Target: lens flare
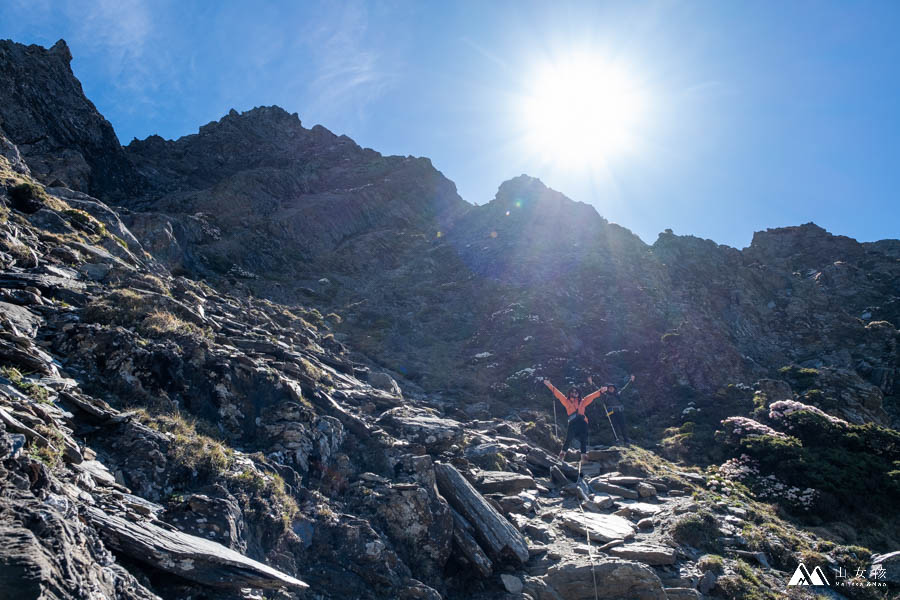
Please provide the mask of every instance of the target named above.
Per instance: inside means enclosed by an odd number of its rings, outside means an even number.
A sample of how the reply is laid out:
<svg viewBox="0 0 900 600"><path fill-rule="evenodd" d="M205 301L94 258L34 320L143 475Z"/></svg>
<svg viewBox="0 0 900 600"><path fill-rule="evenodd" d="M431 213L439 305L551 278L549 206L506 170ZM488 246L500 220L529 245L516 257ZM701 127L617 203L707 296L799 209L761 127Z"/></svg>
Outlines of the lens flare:
<svg viewBox="0 0 900 600"><path fill-rule="evenodd" d="M635 142L638 126L646 108L645 94L623 66L591 57L582 56L547 63L538 68L531 80L530 91L524 98L521 108L528 146L547 161L576 167L599 162L630 150Z"/></svg>

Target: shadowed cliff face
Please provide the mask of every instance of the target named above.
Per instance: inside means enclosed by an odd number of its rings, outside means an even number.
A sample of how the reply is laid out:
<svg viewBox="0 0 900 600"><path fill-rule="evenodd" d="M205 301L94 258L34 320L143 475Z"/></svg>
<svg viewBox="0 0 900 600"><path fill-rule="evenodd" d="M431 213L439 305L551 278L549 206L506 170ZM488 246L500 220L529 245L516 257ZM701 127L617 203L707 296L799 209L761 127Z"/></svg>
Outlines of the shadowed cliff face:
<svg viewBox="0 0 900 600"><path fill-rule="evenodd" d="M76 190L120 201L138 193L146 186L125 156L112 127L84 95L80 83L73 75L70 64L72 57L66 42L61 40L48 50L36 45L26 46L9 41L0 41L0 125L11 142L17 145L35 177L45 184L62 184Z"/></svg>
<svg viewBox="0 0 900 600"><path fill-rule="evenodd" d="M436 230L469 206L456 194L455 185L435 170L427 159L380 155L320 126L306 130L298 118L277 107L262 107L240 114L233 111L220 120L201 127L199 133L172 142L156 138L132 142L125 151L151 184L142 196L128 200L128 205L144 212L165 213L157 218L137 217L132 224L149 234L168 222L176 248L165 248L165 240L156 245L167 255L171 266L214 277L224 276L234 267L269 281L285 278L312 283L323 276L322 262L354 237L375 231Z"/></svg>
<svg viewBox="0 0 900 600"><path fill-rule="evenodd" d="M657 429L677 421L684 403L696 396L709 396L727 384L775 376L785 366L835 369L853 391L842 403L850 419L891 422L881 405L897 396L895 346L873 322L898 323L897 258L891 241L865 245L810 224L756 233L750 247L741 251L696 238L665 233L650 247L622 226L607 222L592 206L577 202L525 175L503 183L493 201L477 207L463 201L450 182L424 158L385 156L319 126L307 130L297 117L277 107L261 107L240 114L234 111L173 142L154 136L120 149L111 128L83 95L70 70L64 42L50 50L5 43L3 68L11 74L3 95L9 98L4 126L40 141L22 153L35 166L50 142L63 149L79 148L85 158L82 174L91 189L128 207L122 218L149 252L175 272L203 279L240 295L251 294L285 302L306 301L344 316L336 335L410 383L466 406L490 398L493 411L544 403L534 378L551 376L582 384L588 374L615 380L635 371L642 381L643 408L661 417ZM121 182L104 174L110 169L137 174L126 181L137 189L123 196Z"/></svg>

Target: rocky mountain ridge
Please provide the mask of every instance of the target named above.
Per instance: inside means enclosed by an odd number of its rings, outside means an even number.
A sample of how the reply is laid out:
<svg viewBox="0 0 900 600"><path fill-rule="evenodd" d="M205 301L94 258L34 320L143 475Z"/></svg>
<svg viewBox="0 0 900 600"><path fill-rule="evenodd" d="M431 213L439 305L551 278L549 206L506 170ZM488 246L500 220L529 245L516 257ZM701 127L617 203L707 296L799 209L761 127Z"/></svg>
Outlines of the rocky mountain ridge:
<svg viewBox="0 0 900 600"><path fill-rule="evenodd" d="M426 159L381 156L274 107L230 114L179 141L152 138L121 148L76 83L64 43L49 50L2 42L0 68L10 76L0 98L27 116L28 128L17 127L18 113L1 113L0 302L0 490L0 584L25 598L249 598L253 597L468 598L802 598L826 591L784 587L798 562L853 572L886 566L885 586L834 588L838 597L885 598L896 591L898 522L889 509L900 493L900 438L896 428L898 242L861 244L810 225L759 232L744 251L665 231L652 246L526 175L504 183L488 205L468 206ZM589 374L615 381L634 371L641 395L629 399L632 433L644 448L593 446L580 470L551 457L560 442L539 377L581 383ZM593 413L593 442L612 442L601 415ZM103 173L116 164L123 180ZM849 515L845 506L867 499Z"/></svg>

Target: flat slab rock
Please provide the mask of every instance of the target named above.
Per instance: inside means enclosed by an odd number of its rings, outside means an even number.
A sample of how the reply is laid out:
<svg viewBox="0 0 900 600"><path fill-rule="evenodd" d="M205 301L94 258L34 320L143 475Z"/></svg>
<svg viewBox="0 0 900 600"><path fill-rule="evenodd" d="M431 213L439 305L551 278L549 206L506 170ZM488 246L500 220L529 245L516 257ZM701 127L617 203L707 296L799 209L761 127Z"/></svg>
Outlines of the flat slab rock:
<svg viewBox="0 0 900 600"><path fill-rule="evenodd" d="M19 333L28 337L33 337L36 333L42 318L25 308L21 306L0 301L0 313L9 319L16 328L18 329Z"/></svg>
<svg viewBox="0 0 900 600"><path fill-rule="evenodd" d="M436 416L424 410L406 406L400 406L384 412L377 420L377 424L383 427L398 437L424 445L430 451L442 451L461 441L463 436L463 430L460 422L450 419Z"/></svg>
<svg viewBox="0 0 900 600"><path fill-rule="evenodd" d="M483 493L493 493L498 492L508 494L515 494L522 490L536 488L534 480L531 476L503 471L482 471L481 477L476 486Z"/></svg>
<svg viewBox="0 0 900 600"><path fill-rule="evenodd" d="M643 478L632 476L601 476L601 479L611 484L621 486L634 486L643 481Z"/></svg>
<svg viewBox="0 0 900 600"><path fill-rule="evenodd" d="M631 514L640 518L653 516L662 511L664 507L662 505L636 501L630 502L626 500L618 503L623 508L630 510Z"/></svg>
<svg viewBox="0 0 900 600"><path fill-rule="evenodd" d="M614 547L608 550L609 554L623 558L637 561L653 566L670 565L675 563L676 558L674 549L669 547L643 543L631 543Z"/></svg>
<svg viewBox="0 0 900 600"><path fill-rule="evenodd" d="M583 535L589 535L591 540L605 543L618 539L629 539L634 537L635 531L631 523L624 518L616 515L585 513L575 510L561 511L558 516L562 525L570 530Z"/></svg>
<svg viewBox="0 0 900 600"><path fill-rule="evenodd" d="M114 516L92 507L86 507L86 514L89 521L100 533L105 543L114 550L153 567L211 587L236 589L249 587L270 589L284 587L300 590L308 589L308 585L303 582L264 564L246 557L218 543L180 532L167 530L149 523L138 523Z"/></svg>

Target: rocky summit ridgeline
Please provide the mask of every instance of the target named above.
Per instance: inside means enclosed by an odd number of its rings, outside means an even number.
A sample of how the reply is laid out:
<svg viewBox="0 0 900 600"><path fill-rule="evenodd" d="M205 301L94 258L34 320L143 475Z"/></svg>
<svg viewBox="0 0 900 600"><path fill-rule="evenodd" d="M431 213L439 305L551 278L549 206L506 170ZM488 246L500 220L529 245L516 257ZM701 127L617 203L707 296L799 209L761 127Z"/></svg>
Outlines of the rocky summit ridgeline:
<svg viewBox="0 0 900 600"><path fill-rule="evenodd" d="M759 232L743 251L667 231L649 246L629 231L526 175L504 182L489 203L471 206L426 158L384 156L272 106L231 113L176 141L153 137L123 147L73 75L65 41L48 49L5 41L0 42L0 599L89 599L388 598L415 599L665 599L892 598L900 591L900 377L900 240L860 243L809 224ZM582 465L555 460L561 442L543 377L568 384L619 382L633 372L637 392L626 398L632 447L615 446L600 401L588 409L592 444ZM825 572L829 587L787 586L799 564Z"/></svg>

